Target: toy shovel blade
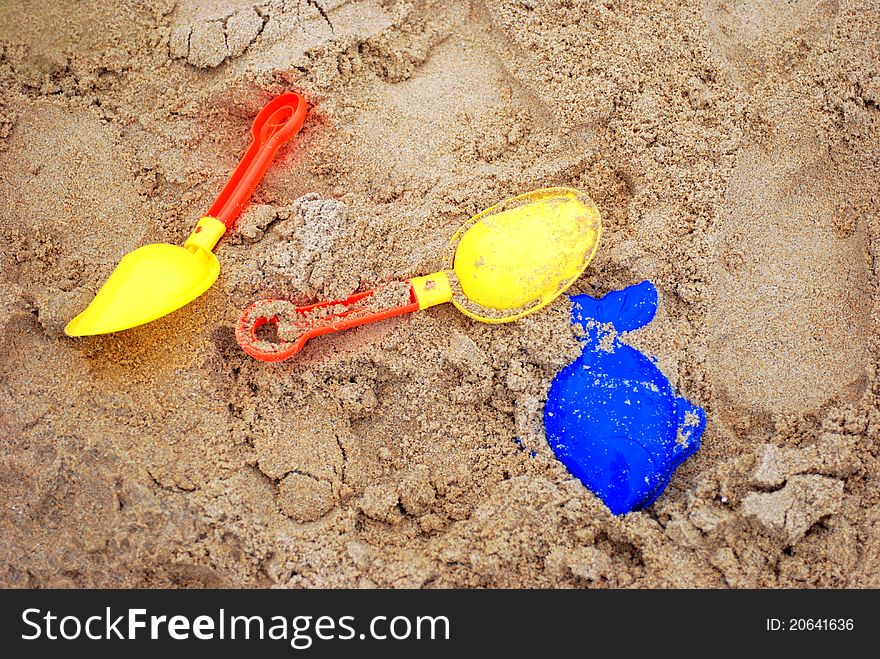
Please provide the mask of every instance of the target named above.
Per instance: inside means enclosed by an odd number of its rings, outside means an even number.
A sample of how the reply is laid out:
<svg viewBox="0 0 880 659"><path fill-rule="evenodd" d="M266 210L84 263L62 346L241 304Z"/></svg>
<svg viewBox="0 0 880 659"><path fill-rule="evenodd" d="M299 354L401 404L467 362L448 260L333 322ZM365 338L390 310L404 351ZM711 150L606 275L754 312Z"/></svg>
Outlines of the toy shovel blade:
<svg viewBox="0 0 880 659"><path fill-rule="evenodd" d="M155 244L142 247L125 256L88 307L68 324L64 331L71 337L111 333L144 324L170 313L189 303L209 289L219 275L219 262L212 252L218 241L232 225L283 143L299 131L305 119L307 110L305 100L298 94L291 92L272 99L258 114L253 123L251 144L206 216L201 219L182 247L166 244Z"/></svg>
<svg viewBox="0 0 880 659"><path fill-rule="evenodd" d="M167 244L152 244L140 248L125 256L86 309L72 320L64 330L68 336L84 336L110 333L134 327L152 321L184 306L204 293L218 277L220 268L218 259L211 251L203 249L189 250L183 247Z"/></svg>

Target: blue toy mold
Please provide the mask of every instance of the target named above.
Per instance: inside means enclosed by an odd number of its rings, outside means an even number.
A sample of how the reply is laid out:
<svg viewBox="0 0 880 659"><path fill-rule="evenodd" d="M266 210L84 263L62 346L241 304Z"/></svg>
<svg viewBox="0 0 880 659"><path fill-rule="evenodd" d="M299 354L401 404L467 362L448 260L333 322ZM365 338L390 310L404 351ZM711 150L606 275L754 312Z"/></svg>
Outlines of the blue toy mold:
<svg viewBox="0 0 880 659"><path fill-rule="evenodd" d="M647 281L612 293L598 300L586 295L571 296L573 321L585 329L585 346L581 356L557 375L551 385L544 416L546 435L557 458L617 515L641 509L653 503L666 487L675 468L698 449L706 421L705 412L677 395L654 361L635 349L621 342L616 333L632 331L648 324L654 318L658 303L657 290L651 282Z"/></svg>

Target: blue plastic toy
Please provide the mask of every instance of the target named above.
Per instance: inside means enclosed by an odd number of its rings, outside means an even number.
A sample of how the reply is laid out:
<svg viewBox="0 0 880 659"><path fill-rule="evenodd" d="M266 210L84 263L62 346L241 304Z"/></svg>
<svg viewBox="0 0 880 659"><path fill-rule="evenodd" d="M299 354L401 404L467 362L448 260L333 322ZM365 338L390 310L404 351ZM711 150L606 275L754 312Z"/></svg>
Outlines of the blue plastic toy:
<svg viewBox="0 0 880 659"><path fill-rule="evenodd" d="M557 375L551 386L544 416L546 435L557 458L617 515L641 509L653 503L666 487L675 468L698 449L706 421L705 412L676 394L665 376L650 358L619 340L617 333L632 331L648 324L654 318L658 303L657 290L651 282L647 281L612 293L598 300L586 295L571 296L573 322L580 324L586 332L584 349L580 357Z"/></svg>

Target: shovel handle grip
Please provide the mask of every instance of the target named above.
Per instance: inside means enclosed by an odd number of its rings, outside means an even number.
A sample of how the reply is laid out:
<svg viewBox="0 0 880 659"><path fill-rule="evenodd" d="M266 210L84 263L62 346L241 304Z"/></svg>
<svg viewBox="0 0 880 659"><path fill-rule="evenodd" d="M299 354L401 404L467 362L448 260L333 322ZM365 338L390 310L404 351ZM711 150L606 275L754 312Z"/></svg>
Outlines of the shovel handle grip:
<svg viewBox="0 0 880 659"><path fill-rule="evenodd" d="M209 210L208 215L224 223L227 229L230 229L242 210L281 146L285 142L300 130L306 117L307 105L304 98L299 93L289 92L275 98L265 105L255 118L252 129L252 142L226 184Z"/></svg>
<svg viewBox="0 0 880 659"><path fill-rule="evenodd" d="M398 301L384 302L381 294L385 291L390 291L392 286L400 286L401 281L352 295L342 300L331 300L298 307L287 301L268 299L261 300L248 307L241 315L236 327L236 339L243 350L256 359L268 362L282 361L299 352L310 339L417 311L421 308L413 287L408 281L409 289L408 301L402 303ZM281 339L278 343L260 339L256 332L266 324L274 324ZM278 311L278 306L290 305L282 313ZM388 300L395 300L396 296L390 296Z"/></svg>

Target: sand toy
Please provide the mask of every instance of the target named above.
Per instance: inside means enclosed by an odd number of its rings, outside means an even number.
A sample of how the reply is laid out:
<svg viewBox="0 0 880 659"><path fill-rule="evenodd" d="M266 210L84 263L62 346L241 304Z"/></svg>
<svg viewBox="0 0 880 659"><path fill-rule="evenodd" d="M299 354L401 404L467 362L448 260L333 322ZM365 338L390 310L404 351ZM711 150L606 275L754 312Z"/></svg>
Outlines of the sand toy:
<svg viewBox="0 0 880 659"><path fill-rule="evenodd" d="M198 223L182 247L168 244L154 244L141 247L125 256L85 310L67 324L65 331L70 337L110 333L138 326L160 318L191 302L209 289L219 276L220 264L212 250L226 231L230 229L282 144L299 131L305 119L307 106L301 95L294 93L286 93L269 102L256 116L252 130L252 143L207 214Z"/></svg>
<svg viewBox="0 0 880 659"><path fill-rule="evenodd" d="M655 287L648 281L607 295L600 300L584 295L571 297L573 322L581 325L586 332L584 349L580 357L557 375L550 388L544 419L547 438L556 456L571 472L604 501L615 515L641 509L653 503L666 487L673 471L699 448L706 421L705 411L678 396L655 363L644 354L620 341L617 333L632 331L650 323L657 309L658 295Z"/></svg>
<svg viewBox="0 0 880 659"><path fill-rule="evenodd" d="M586 194L573 189L557 187L529 192L496 204L473 217L458 230L450 241L443 259L447 269L401 282L395 282L342 299L298 307L285 300L266 299L256 302L242 313L236 329L237 341L250 356L266 361L281 361L300 351L307 341L318 336L417 311L448 302L473 319L488 323L502 323L516 320L549 304L573 283L585 269L596 251L601 231L600 212ZM274 329L278 337L267 335L266 329Z"/></svg>

